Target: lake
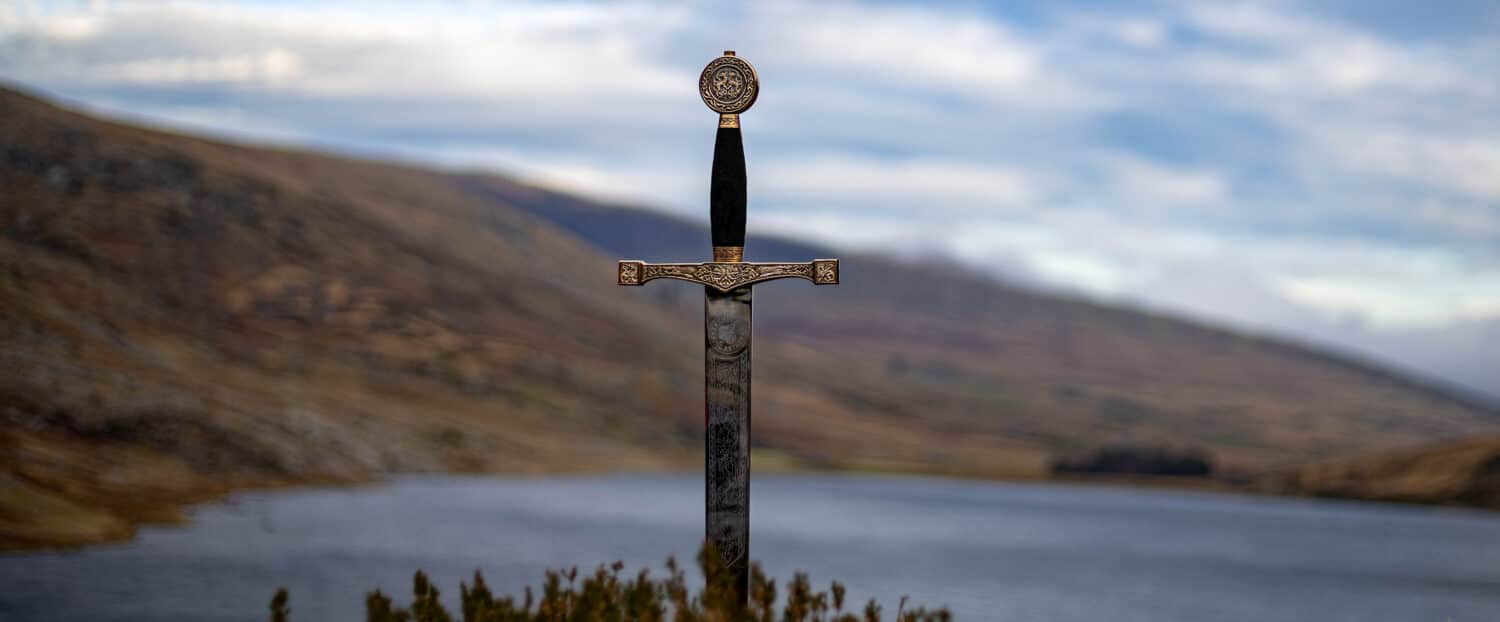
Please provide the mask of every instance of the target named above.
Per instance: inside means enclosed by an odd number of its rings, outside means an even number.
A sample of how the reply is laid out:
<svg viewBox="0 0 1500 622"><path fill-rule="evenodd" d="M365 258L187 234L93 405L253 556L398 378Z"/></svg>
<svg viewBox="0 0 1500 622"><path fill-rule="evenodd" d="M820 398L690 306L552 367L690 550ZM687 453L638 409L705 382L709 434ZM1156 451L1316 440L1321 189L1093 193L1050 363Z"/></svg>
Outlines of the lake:
<svg viewBox="0 0 1500 622"><path fill-rule="evenodd" d="M1500 514L1461 510L1080 486L1052 486L920 478L828 475L757 476L753 486L752 553L782 585L796 569L808 571L821 590L831 578L845 582L855 603L877 596L890 614L903 593L919 604L949 606L960 620L1070 621L1500 621ZM703 485L700 475L625 475L574 478L410 477L373 487L256 492L197 509L191 525L144 528L135 541L68 552L0 556L0 620L266 620L267 603L278 585L290 588L293 621L363 620L363 594L376 587L407 598L412 572L421 567L433 577L452 609L460 581L479 568L497 593L539 583L544 569L575 564L588 569L613 559L658 570L669 552L690 561L701 536Z"/></svg>

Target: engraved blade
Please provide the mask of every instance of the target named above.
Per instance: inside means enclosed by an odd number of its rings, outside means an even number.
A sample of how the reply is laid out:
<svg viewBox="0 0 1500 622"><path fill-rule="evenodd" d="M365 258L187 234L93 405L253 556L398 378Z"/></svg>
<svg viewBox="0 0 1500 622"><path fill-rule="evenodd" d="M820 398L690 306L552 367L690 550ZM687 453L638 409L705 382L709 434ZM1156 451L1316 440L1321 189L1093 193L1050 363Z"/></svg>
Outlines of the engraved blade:
<svg viewBox="0 0 1500 622"><path fill-rule="evenodd" d="M742 595L748 588L748 547L750 464L750 402L751 286L744 286L725 292L705 286L705 328L706 446L705 477L707 535L721 553Z"/></svg>

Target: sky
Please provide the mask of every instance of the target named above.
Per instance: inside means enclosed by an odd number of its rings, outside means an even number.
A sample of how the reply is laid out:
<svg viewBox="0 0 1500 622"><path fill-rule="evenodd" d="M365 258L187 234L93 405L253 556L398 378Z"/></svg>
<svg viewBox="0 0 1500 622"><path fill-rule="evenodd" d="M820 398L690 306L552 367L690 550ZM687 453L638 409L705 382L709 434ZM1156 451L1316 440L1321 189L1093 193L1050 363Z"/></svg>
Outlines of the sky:
<svg viewBox="0 0 1500 622"><path fill-rule="evenodd" d="M695 80L704 63L731 48L758 69L763 93L743 121L750 181L751 254L756 233L788 234L842 247L948 258L1007 279L1328 345L1500 396L1500 111L1500 3L1485 1L1330 0L1318 2L976 2L912 4L789 0L725 4L466 2L11 2L0 5L0 78L96 111L226 136L512 174L551 187L705 219L715 115L698 100Z"/></svg>

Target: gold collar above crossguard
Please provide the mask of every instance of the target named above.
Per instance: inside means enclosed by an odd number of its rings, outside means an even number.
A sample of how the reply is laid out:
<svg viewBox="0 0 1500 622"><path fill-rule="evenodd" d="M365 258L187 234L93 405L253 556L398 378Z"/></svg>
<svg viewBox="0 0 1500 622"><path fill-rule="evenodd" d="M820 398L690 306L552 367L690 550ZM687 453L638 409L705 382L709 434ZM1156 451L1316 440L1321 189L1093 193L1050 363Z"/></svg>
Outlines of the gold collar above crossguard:
<svg viewBox="0 0 1500 622"><path fill-rule="evenodd" d="M715 246L713 249L713 261L717 262L738 263L743 261L744 246Z"/></svg>

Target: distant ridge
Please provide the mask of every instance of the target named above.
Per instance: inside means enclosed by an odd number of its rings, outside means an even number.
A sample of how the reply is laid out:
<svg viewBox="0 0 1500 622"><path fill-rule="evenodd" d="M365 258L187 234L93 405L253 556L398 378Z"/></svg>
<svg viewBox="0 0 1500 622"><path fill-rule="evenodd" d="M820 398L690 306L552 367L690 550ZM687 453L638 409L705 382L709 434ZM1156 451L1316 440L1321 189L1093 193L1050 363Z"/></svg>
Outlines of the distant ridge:
<svg viewBox="0 0 1500 622"><path fill-rule="evenodd" d="M702 226L651 212L606 206L496 176L454 174L360 159L231 144L92 119L9 89L0 92L0 366L0 500L0 546L31 546L124 537L136 521L171 519L174 505L245 486L370 480L401 471L525 472L698 468L701 464L701 296L685 283L638 289L613 285L615 258L688 259L707 255ZM1343 357L1163 316L1014 288L954 267L846 255L840 288L781 283L757 293L755 468L833 468L1004 477L1045 477L1051 457L1113 443L1183 446L1208 452L1229 472L1251 472L1500 431L1495 409ZM758 237L746 252L751 259L806 259L826 250Z"/></svg>
<svg viewBox="0 0 1500 622"><path fill-rule="evenodd" d="M678 260L702 255L703 240L708 238L706 223L642 207L595 202L561 192L542 190L522 198L493 193L486 185L487 174L462 175L464 184L480 195L505 202L548 220L618 257L650 257L656 260ZM1137 307L1124 303L1104 303L1016 286L959 266L941 266L942 269L967 271L975 278L996 280L995 286L1026 291L1035 296L1075 304L1095 304L1129 313L1166 317L1207 330L1237 333L1326 361L1329 365L1343 365L1364 371L1375 381L1400 383L1413 391L1425 392L1436 400L1451 401L1500 418L1500 401L1441 379L1420 377L1359 353L1309 344L1300 340L1263 333L1214 326L1211 321L1178 316L1166 311ZM831 257L841 254L827 247L779 236L753 235L752 260L770 261L788 257ZM933 270L939 266L862 254L860 261L882 265L915 266Z"/></svg>

